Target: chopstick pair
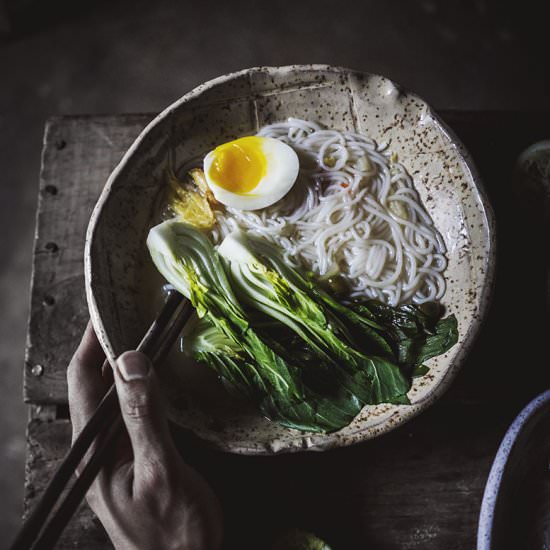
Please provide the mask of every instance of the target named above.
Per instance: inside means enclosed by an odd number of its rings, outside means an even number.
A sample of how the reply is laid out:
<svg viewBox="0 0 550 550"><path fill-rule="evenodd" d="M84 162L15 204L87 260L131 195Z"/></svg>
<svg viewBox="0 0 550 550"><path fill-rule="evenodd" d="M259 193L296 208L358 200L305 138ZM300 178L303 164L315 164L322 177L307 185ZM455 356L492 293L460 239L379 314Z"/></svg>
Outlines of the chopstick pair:
<svg viewBox="0 0 550 550"><path fill-rule="evenodd" d="M105 462L106 457L123 426L116 389L113 383L58 468L39 501L25 522L12 545L10 550L49 550L54 546ZM192 313L193 309L190 303L174 290L170 290L166 301L159 315L153 322L136 349L147 355L155 366L164 359ZM97 443L87 463L72 485L65 491L73 475L95 440Z"/></svg>

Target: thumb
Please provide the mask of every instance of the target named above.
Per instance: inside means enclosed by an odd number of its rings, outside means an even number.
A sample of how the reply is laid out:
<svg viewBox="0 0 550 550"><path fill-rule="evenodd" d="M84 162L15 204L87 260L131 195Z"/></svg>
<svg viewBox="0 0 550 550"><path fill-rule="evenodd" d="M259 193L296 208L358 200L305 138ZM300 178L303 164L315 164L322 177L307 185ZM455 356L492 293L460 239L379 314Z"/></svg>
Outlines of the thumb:
<svg viewBox="0 0 550 550"><path fill-rule="evenodd" d="M160 398L160 394L157 382L150 360L143 353L136 351L129 351L124 353L117 359L114 377L122 415L131 442L134 458L134 469L136 478L140 478L140 470L150 472L152 468L158 467L168 463L168 457L173 453L174 448Z"/></svg>

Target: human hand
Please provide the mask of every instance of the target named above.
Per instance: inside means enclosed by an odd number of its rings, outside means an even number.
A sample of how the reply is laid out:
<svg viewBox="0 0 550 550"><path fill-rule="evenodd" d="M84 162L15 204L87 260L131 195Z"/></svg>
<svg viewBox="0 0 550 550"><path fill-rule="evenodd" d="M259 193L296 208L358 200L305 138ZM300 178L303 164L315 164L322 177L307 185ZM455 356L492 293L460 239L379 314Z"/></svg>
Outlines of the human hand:
<svg viewBox="0 0 550 550"><path fill-rule="evenodd" d="M117 359L117 367L102 373L103 353L90 322L71 361L67 371L70 409L74 441L89 419L114 378L126 431L113 451L111 460L101 471L87 494L87 501L103 525L117 550L216 550L221 547L222 529L221 510L217 499L204 479L183 461L176 449L169 432L160 397L156 377L146 356L136 351L125 352Z"/></svg>

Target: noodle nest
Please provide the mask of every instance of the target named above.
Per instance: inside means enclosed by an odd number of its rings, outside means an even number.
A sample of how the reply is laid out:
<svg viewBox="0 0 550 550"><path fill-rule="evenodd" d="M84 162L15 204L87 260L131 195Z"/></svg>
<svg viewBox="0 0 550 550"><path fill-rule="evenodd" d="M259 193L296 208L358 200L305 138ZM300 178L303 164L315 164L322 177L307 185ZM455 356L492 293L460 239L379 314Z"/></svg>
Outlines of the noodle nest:
<svg viewBox="0 0 550 550"><path fill-rule="evenodd" d="M357 133L327 129L315 123L297 119L290 119L286 122L264 126L257 135L280 139L295 149L300 159L300 172L294 188L281 200L263 210L249 211L226 208L216 213L217 224L211 232L214 242L219 243L229 233L237 228L266 239L279 247L290 265L311 271L322 280L339 279L345 283L345 299L376 299L393 306L409 302L418 304L441 299L445 291L445 281L442 274L446 266L445 247L443 240L421 202L411 177L396 156L366 137Z"/></svg>

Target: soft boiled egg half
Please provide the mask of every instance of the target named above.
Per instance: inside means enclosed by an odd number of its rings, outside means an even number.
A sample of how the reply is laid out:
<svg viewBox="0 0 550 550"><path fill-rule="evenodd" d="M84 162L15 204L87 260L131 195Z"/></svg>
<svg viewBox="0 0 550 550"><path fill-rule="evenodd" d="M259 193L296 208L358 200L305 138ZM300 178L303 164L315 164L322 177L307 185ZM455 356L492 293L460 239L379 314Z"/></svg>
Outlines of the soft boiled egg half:
<svg viewBox="0 0 550 550"><path fill-rule="evenodd" d="M224 205L241 210L255 210L269 206L284 197L295 183L299 169L299 161L296 153L291 147L279 140L273 138L257 136L248 136L220 145L206 155L204 162L204 171L207 183L215 198Z"/></svg>

